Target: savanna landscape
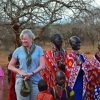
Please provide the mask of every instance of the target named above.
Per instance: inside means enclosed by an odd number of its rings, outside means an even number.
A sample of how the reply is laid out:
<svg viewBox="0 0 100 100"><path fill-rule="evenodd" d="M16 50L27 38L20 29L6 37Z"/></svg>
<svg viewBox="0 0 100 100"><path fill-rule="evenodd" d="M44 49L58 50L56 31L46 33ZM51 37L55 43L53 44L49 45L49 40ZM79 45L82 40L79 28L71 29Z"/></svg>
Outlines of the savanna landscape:
<svg viewBox="0 0 100 100"><path fill-rule="evenodd" d="M45 52L48 48L52 48L52 46L49 39L51 35L56 33L61 34L64 41L63 47L69 52L70 48L69 43L69 38L74 35L79 36L82 42L81 51L85 53L87 56L89 60L90 60L97 50L97 45L100 40L100 6L96 5L96 0L0 0L0 65L2 66L5 75L3 95L3 100L7 100L8 88L7 72L8 56L9 53L19 46L20 42L19 36L22 30L26 28L32 30L36 37L35 42L37 44L41 45L41 46Z"/></svg>
<svg viewBox="0 0 100 100"><path fill-rule="evenodd" d="M1 49L0 56L0 64L2 67L4 71L5 76L4 77L5 81L4 79L4 89L3 94L4 92L3 96L3 100L7 100L8 92L8 86L9 88L8 79L7 69L8 59L8 54L12 51L2 51ZM87 56L89 60L93 57L94 53L98 50L96 45L94 49L93 46L82 46L80 52L84 52ZM44 46L42 46L44 50L44 53L47 49L51 49L51 47L52 47L50 43L49 43ZM70 49L70 48L66 48L67 50L68 53Z"/></svg>

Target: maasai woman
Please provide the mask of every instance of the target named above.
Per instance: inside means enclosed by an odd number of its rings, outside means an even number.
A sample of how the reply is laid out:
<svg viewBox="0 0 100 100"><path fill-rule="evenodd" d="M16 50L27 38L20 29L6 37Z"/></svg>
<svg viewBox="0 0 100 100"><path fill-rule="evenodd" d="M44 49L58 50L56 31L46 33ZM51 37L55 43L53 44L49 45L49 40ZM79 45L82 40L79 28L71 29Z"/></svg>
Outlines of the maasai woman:
<svg viewBox="0 0 100 100"><path fill-rule="evenodd" d="M97 77L100 72L98 71L100 68L100 41L98 44L98 50L93 57L91 61L92 66L88 74L89 74L89 82L87 88L87 99L89 100L93 100L94 97L93 96L94 89L96 84L97 84Z"/></svg>
<svg viewBox="0 0 100 100"><path fill-rule="evenodd" d="M52 50L48 50L46 51L44 56L45 58L46 63L46 67L45 70L42 71L42 75L43 79L47 81L49 87L50 87L54 86L55 82L55 75L56 71L60 69L61 70L66 73L66 76L68 76L68 73L66 69L66 65L65 61L66 55L67 54L66 49L65 51L62 47L62 42L63 42L62 38L60 34L53 34L51 37L51 41L53 45L53 46Z"/></svg>
<svg viewBox="0 0 100 100"><path fill-rule="evenodd" d="M67 64L70 68L71 67L70 75L69 80L69 86L74 90L75 94L75 100L82 100L84 96L86 89L87 82L88 78L88 68L90 65L90 64L87 59L85 55L84 54L79 52L80 48L80 44L81 42L80 38L76 36L72 36L71 38L70 36L69 42L72 48L72 49L68 55L67 58L66 62L67 60Z"/></svg>
<svg viewBox="0 0 100 100"><path fill-rule="evenodd" d="M8 76L9 80L8 78L9 85L8 92L8 100L17 100L15 90L15 80L16 74L13 72L9 70L8 69L9 74L8 72ZM12 57L13 52L11 52L8 57L8 61L10 61ZM17 67L17 64L16 65Z"/></svg>

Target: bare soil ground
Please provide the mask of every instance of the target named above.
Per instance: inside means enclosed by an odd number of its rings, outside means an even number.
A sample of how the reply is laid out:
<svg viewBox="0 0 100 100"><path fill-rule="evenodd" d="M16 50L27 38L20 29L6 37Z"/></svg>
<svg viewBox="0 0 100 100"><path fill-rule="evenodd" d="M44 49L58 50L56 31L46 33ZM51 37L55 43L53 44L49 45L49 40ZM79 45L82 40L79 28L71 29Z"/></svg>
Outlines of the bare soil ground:
<svg viewBox="0 0 100 100"><path fill-rule="evenodd" d="M2 99L5 100L7 100L8 88L7 74L7 67L8 59L7 61L8 53L10 53L6 51L2 51L1 53L0 51L0 65L1 65L3 69L5 74L4 81L4 86L3 95Z"/></svg>
<svg viewBox="0 0 100 100"><path fill-rule="evenodd" d="M9 51L0 51L0 64L2 67L5 73L5 79L4 92L4 98L3 96L4 99L2 100L7 100L8 88L7 74L7 69L8 57ZM87 56L89 59L93 56L93 54L97 51L97 47L95 47L96 49L92 48L94 47L89 46L84 46L86 47L83 46L81 50L81 51L85 51L84 52ZM44 47L44 51L47 50L50 46L49 47L48 45ZM68 53L70 49L68 47L67 49Z"/></svg>

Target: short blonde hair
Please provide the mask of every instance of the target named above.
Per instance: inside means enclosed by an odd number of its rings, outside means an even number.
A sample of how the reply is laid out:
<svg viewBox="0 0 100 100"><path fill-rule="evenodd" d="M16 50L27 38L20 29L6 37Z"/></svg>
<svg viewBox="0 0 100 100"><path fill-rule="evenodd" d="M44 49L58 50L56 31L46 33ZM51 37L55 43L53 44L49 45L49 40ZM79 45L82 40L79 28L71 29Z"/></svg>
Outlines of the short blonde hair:
<svg viewBox="0 0 100 100"><path fill-rule="evenodd" d="M28 35L33 41L35 38L35 34L29 29L25 29L21 32L20 37L21 40L23 36L24 35Z"/></svg>

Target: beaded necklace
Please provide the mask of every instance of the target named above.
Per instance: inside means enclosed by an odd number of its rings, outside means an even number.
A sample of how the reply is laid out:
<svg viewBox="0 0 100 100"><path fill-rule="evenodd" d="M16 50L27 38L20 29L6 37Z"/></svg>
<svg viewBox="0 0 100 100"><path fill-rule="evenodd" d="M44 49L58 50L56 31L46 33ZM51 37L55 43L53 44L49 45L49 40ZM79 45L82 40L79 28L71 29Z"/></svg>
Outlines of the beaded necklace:
<svg viewBox="0 0 100 100"><path fill-rule="evenodd" d="M54 47L52 51L53 57L55 62L58 67L59 65L60 64L64 64L65 66L65 60L66 54L65 50L61 48L59 51L58 49Z"/></svg>
<svg viewBox="0 0 100 100"><path fill-rule="evenodd" d="M63 93L65 91L67 100L68 98L67 84L64 84L64 87L62 87L58 85L54 87L53 87L54 97L56 99L58 98L56 96L58 95L59 98L61 99ZM56 94L58 94L56 95ZM60 88L60 89L59 88ZM60 90L60 91L59 90Z"/></svg>

